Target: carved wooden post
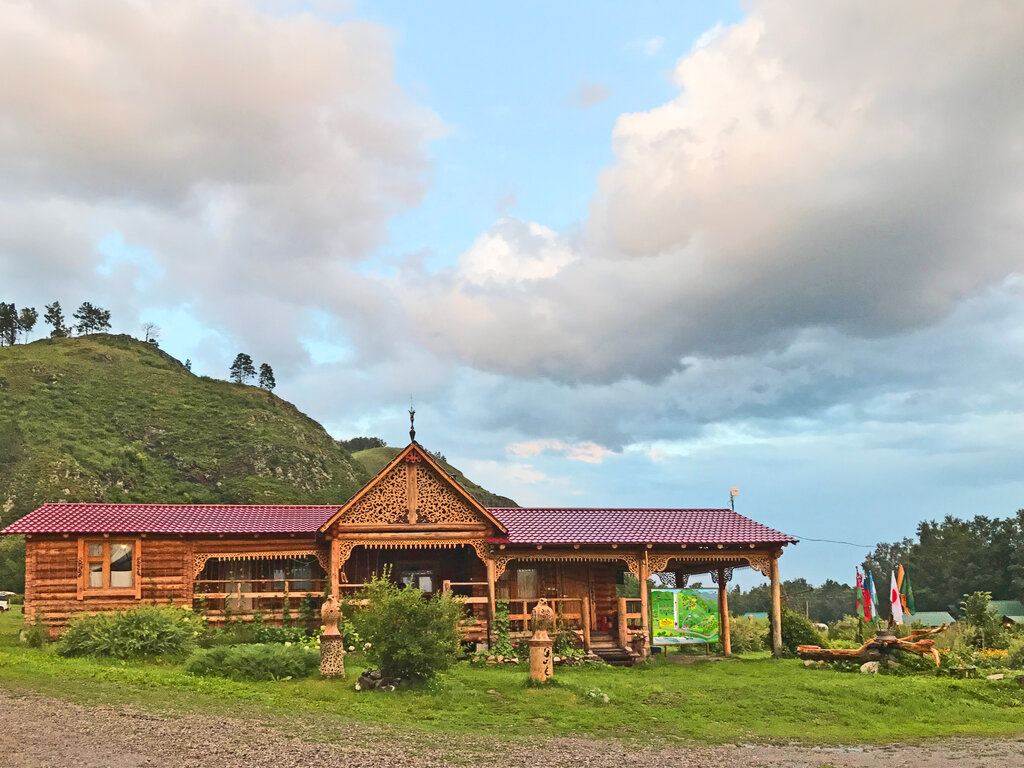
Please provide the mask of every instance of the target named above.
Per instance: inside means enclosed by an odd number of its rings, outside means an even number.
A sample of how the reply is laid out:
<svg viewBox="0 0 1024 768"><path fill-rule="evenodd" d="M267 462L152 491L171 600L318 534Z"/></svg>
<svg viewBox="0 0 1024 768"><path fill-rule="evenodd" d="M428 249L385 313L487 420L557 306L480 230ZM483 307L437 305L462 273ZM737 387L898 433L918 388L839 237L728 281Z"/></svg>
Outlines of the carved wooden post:
<svg viewBox="0 0 1024 768"><path fill-rule="evenodd" d="M332 537L330 544L330 571L328 575L331 595L337 598L340 593L340 543L337 539Z"/></svg>
<svg viewBox="0 0 1024 768"><path fill-rule="evenodd" d="M495 574L495 564L493 560L486 560L487 581L488 595L488 609L489 613L488 622L489 626L493 627L495 617L496 607ZM488 641L490 644L490 637Z"/></svg>
<svg viewBox="0 0 1024 768"><path fill-rule="evenodd" d="M782 657L781 609L781 589L779 577L778 554L773 553L770 568L771 592L771 626L772 652L774 657Z"/></svg>
<svg viewBox="0 0 1024 768"><path fill-rule="evenodd" d="M539 682L545 682L553 678L553 642L549 635L547 630L554 627L555 619L554 612L545 599L541 598L532 612L531 621L533 628L532 636L528 642L530 657L530 675L533 680Z"/></svg>
<svg viewBox="0 0 1024 768"><path fill-rule="evenodd" d="M649 568L646 551L641 553L640 564L640 578L639 576L641 595L641 617L644 641L643 646L643 655L646 659L650 652L649 638L650 626L649 599L648 583L649 573Z"/></svg>
<svg viewBox="0 0 1024 768"><path fill-rule="evenodd" d="M726 568L718 568L718 581L720 621L720 632L723 649L723 653L726 657L731 655L730 621L728 605L727 587Z"/></svg>
<svg viewBox="0 0 1024 768"><path fill-rule="evenodd" d="M338 622L341 617L340 604L335 595L331 594L323 603L321 609L321 618L324 623L325 628L320 640L320 674L325 677L344 677L344 639L338 628Z"/></svg>

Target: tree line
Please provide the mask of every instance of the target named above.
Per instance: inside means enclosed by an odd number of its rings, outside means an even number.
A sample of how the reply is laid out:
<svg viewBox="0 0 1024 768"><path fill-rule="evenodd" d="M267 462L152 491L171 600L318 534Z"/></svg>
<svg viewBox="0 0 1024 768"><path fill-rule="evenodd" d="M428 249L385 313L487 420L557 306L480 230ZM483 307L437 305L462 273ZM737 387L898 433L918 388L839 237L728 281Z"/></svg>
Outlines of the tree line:
<svg viewBox="0 0 1024 768"><path fill-rule="evenodd" d="M889 573L902 563L911 577L918 611L955 611L965 595L980 591L989 592L997 599L1024 599L1024 510L1018 510L1014 516L1003 518L991 518L979 515L970 520L947 516L941 521L923 521L918 525L916 538L906 538L898 542L879 543L863 563L863 568L872 572L880 591L888 591ZM882 614L887 615L887 601L880 596Z"/></svg>
<svg viewBox="0 0 1024 768"><path fill-rule="evenodd" d="M862 564L862 570L873 573L882 618L889 616L889 576L902 563L912 581L918 611L947 611L957 616L967 595L990 592L995 599L1024 599L1024 509L1012 516L998 519L979 515L967 520L948 515L941 521L923 521L918 525L916 537L888 543L878 543ZM807 614L812 620L829 623L854 613L856 597L854 586L829 579L817 588L801 578L781 582L784 601L794 611ZM731 613L767 612L770 605L770 588L766 583L744 592L738 586L729 591L729 605Z"/></svg>
<svg viewBox="0 0 1024 768"><path fill-rule="evenodd" d="M80 335L99 332L110 329L110 311L86 301L82 303L72 316L78 322L71 325L66 324L64 313L59 300L45 306L44 322L51 327L50 338L70 337L76 330ZM19 310L14 303L0 302L0 346L13 346L17 341L20 334L23 343L35 327L39 318L38 311L33 307L24 307Z"/></svg>

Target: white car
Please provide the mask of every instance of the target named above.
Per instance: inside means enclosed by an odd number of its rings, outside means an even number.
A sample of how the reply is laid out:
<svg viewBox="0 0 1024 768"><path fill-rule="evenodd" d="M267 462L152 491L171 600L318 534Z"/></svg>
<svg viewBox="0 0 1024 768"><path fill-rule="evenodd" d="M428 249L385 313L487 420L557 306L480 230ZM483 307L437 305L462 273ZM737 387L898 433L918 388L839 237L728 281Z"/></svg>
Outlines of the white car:
<svg viewBox="0 0 1024 768"><path fill-rule="evenodd" d="M6 591L0 591L0 613L8 611L10 608L9 603L9 597L18 593Z"/></svg>

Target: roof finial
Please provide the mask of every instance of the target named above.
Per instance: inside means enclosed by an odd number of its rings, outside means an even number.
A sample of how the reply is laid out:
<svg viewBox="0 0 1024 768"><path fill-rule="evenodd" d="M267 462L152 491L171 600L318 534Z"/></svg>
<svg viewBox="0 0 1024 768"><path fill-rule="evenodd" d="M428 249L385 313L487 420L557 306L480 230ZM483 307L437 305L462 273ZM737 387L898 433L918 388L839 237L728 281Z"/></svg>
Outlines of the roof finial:
<svg viewBox="0 0 1024 768"><path fill-rule="evenodd" d="M410 438L411 442L415 442L415 432L414 423L415 411L414 407L410 405L409 413L410 419Z"/></svg>

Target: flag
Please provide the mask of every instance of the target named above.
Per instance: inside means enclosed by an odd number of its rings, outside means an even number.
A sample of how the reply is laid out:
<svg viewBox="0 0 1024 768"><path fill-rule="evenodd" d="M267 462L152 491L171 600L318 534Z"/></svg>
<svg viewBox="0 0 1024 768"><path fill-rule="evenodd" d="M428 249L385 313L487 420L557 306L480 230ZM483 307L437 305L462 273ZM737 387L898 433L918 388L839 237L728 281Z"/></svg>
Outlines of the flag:
<svg viewBox="0 0 1024 768"><path fill-rule="evenodd" d="M870 594L870 598L871 610L873 618L877 619L879 616L878 599L876 589L873 581L873 577L870 571L866 571L868 589Z"/></svg>
<svg viewBox="0 0 1024 768"><path fill-rule="evenodd" d="M901 601L901 606L905 614L912 615L916 610L916 606L913 591L909 577L907 576L903 566L901 564L898 571L897 584Z"/></svg>
<svg viewBox="0 0 1024 768"><path fill-rule="evenodd" d="M890 595L891 615L892 621L898 625L903 625L903 615L901 597L897 583L896 573L891 571L891 582Z"/></svg>
<svg viewBox="0 0 1024 768"><path fill-rule="evenodd" d="M858 588L860 589L862 596L863 616L865 621L871 621L872 617L872 608L868 584L866 578L862 577L858 569Z"/></svg>
<svg viewBox="0 0 1024 768"><path fill-rule="evenodd" d="M864 602L863 594L865 594L863 580L859 568L855 568L856 574L856 600L855 615L860 616L863 612L865 615L868 609Z"/></svg>

